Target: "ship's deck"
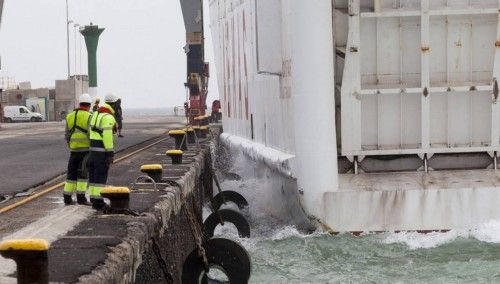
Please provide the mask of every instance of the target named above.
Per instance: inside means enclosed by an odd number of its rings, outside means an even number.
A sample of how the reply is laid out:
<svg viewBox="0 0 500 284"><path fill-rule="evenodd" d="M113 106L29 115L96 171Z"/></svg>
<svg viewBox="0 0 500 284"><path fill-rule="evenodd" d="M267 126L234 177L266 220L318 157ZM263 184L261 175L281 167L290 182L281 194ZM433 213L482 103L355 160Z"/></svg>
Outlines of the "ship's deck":
<svg viewBox="0 0 500 284"><path fill-rule="evenodd" d="M379 173L343 174L339 176L339 191L377 191L400 190L425 190L450 189L500 187L500 171L490 170L452 170L448 171L431 171L427 173L423 172L401 172Z"/></svg>
<svg viewBox="0 0 500 284"><path fill-rule="evenodd" d="M453 171L413 172L381 173L339 175L339 191L325 192L324 199L326 223L335 231L419 231L459 229L465 229L474 228L488 221L500 219L500 172L493 170L457 170Z"/></svg>

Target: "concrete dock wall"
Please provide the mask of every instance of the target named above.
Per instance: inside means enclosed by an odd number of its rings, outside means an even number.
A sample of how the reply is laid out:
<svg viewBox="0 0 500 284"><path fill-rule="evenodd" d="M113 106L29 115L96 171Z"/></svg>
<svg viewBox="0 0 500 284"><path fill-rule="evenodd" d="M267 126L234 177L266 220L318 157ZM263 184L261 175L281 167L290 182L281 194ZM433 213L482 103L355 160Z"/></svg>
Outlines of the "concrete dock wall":
<svg viewBox="0 0 500 284"><path fill-rule="evenodd" d="M126 232L121 243L110 250L104 263L98 266L88 274L79 277L78 282L83 283L156 283L161 282L165 283L165 279L158 259L153 250L154 242L158 244L164 261L175 282L179 282L185 257L196 247L194 241L188 219L185 210L192 210L197 219L196 225L201 227L202 220L201 216L204 192L203 179L206 175L205 171L205 161L210 153L207 147L194 157L189 170L178 181L179 187L168 187L169 193L148 192L134 192L131 197L133 203L131 207L140 210L145 209L144 213L137 217L127 216L108 216L107 219L120 219L125 222ZM152 208L146 209L150 204L154 204ZM153 201L159 199L158 203Z"/></svg>

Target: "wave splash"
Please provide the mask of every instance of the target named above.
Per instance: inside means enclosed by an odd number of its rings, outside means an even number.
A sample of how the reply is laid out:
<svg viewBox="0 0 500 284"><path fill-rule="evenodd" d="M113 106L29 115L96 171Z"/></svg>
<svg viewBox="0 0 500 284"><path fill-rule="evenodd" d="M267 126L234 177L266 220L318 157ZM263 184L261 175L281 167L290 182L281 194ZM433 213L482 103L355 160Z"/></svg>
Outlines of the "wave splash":
<svg viewBox="0 0 500 284"><path fill-rule="evenodd" d="M500 220L491 220L478 226L477 228L465 230L451 230L447 232L433 232L429 233L407 232L389 233L382 242L386 244L393 244L398 243L407 245L411 250L433 248L450 243L460 238L467 239L475 239L479 241L490 243L500 243Z"/></svg>
<svg viewBox="0 0 500 284"><path fill-rule="evenodd" d="M338 238L319 231L310 234L302 232L286 216L276 215L271 209L275 209L267 203L271 198L269 194L275 185L273 175L264 170L257 170L261 165L249 159L240 151L232 151L232 159L229 170L242 178L236 180L222 179L221 185L224 190L234 190L245 196L251 206L242 212L248 220L252 229L252 239L240 239L237 235L236 228L231 225L216 229L216 235L222 235L237 239L246 247L251 250L259 241L280 241L293 238L324 237L332 237L331 241L335 242ZM456 230L445 232L437 232L425 233L411 232L385 233L375 236L369 233L358 237L352 236L354 242L358 238L366 238L370 242L381 244L404 244L411 250L436 248L450 243L459 239L473 239L487 243L500 243L500 220L491 220L472 229ZM224 207L239 211L236 206L229 204ZM340 234L340 238L351 238L350 234ZM204 216L208 213L205 208Z"/></svg>

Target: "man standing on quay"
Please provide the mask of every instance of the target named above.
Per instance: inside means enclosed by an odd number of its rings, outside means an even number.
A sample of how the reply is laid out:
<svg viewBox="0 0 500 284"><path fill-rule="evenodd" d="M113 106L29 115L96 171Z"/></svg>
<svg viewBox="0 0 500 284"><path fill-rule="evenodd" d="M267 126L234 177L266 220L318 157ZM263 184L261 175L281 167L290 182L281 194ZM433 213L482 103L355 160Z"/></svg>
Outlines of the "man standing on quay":
<svg viewBox="0 0 500 284"><path fill-rule="evenodd" d="M89 176L90 198L93 208L97 210L103 210L106 206L103 199L100 195L102 188L106 186L107 179L110 166L113 162L114 156L114 130L116 122L114 117L115 111L115 104L119 98L109 93L105 98L105 103L94 112L90 120L90 146L89 169Z"/></svg>
<svg viewBox="0 0 500 284"><path fill-rule="evenodd" d="M85 195L87 188L87 177L86 162L88 157L90 142L88 125L90 117L89 111L91 106L92 100L88 94L82 94L79 99L79 107L66 116L66 126L65 137L71 152L68 164L67 173L67 178L64 189L64 202L67 206L73 203L72 196L75 190L77 191L77 203L85 205L87 202Z"/></svg>

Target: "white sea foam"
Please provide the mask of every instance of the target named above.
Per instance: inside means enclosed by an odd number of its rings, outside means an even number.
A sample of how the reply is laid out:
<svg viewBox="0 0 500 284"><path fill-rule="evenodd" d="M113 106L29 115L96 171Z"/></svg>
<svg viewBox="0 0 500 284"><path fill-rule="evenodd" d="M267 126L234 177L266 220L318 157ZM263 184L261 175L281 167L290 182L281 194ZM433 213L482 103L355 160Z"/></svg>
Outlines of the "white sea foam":
<svg viewBox="0 0 500 284"><path fill-rule="evenodd" d="M230 171L241 176L242 180L238 181L232 180L226 180L221 183L222 190L233 190L238 192L246 198L250 206L243 210L239 210L235 204L231 203L222 206L222 208L228 208L242 213L249 222L251 226L252 238L240 238L234 225L230 224L223 226L218 226L215 231L215 235L232 239L237 241L243 245L247 250L252 251L257 247L258 242L265 240L271 240L276 241L296 237L303 238L309 236L309 234L303 233L294 226L287 222L283 222L281 216L274 216L269 214L266 204L267 193L272 189L267 188L272 185L268 179L272 178L264 174L264 177L255 177L253 172L248 172L248 160L242 155L234 155L233 164ZM204 207L203 214L205 218L212 212L209 208Z"/></svg>
<svg viewBox="0 0 500 284"><path fill-rule="evenodd" d="M271 237L271 239L275 241L278 240L282 240L293 237L304 237L304 235L299 232L295 226L285 226L280 229L275 231Z"/></svg>
<svg viewBox="0 0 500 284"><path fill-rule="evenodd" d="M478 240L485 242L492 243L500 243L500 220L492 220L488 222L471 231L471 236Z"/></svg>
<svg viewBox="0 0 500 284"><path fill-rule="evenodd" d="M459 238L472 238L480 241L492 243L500 243L500 220L492 220L480 225L476 228L467 230L453 230L446 232L437 232L425 233L409 232L389 233L382 242L388 244L400 243L406 245L411 249L421 249L434 248L452 242Z"/></svg>
<svg viewBox="0 0 500 284"><path fill-rule="evenodd" d="M247 139L225 133L222 133L220 137L221 141L225 144L230 146L230 147L242 150L243 152L254 160L259 161L264 163L271 168L275 169L284 174L288 176L293 176L294 168L293 163L294 155L277 150L266 146L262 144L251 141Z"/></svg>
<svg viewBox="0 0 500 284"><path fill-rule="evenodd" d="M433 232L424 234L415 232L409 232L389 233L387 237L382 241L386 244L400 243L405 244L411 249L429 248L433 248L450 242L461 236L460 232L454 231L450 231L445 233L437 232Z"/></svg>

